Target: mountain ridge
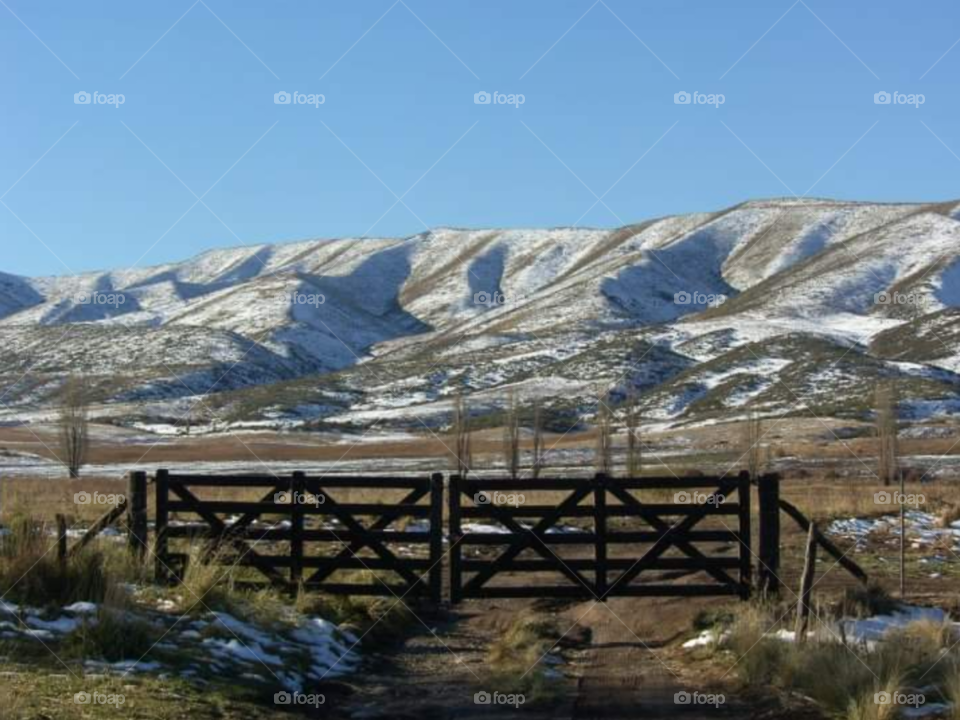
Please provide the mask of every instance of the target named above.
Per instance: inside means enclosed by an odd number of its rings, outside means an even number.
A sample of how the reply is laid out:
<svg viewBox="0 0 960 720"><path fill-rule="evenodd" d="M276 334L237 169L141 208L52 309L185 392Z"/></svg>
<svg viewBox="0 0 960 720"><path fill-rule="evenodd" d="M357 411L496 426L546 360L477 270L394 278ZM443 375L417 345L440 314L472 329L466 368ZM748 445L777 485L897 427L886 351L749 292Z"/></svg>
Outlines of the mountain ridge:
<svg viewBox="0 0 960 720"><path fill-rule="evenodd" d="M833 356L832 346L866 361L856 367L836 358L849 376L831 382L849 396L885 375L902 376L924 402L937 396L952 408L960 359L960 338L912 355L929 373L901 367L888 350L892 338L932 336L960 303L960 203L878 203L806 199L750 200L720 211L659 217L618 228L486 229L439 228L403 238L309 240L206 251L179 263L40 278L0 274L0 377L8 393L6 413L40 417L55 404L58 387L69 370L89 375L96 390L99 412L118 421L163 414L194 396L238 421L276 420L298 426L366 424L368 409L383 410L388 422L405 423L415 415L442 424L452 393L474 395L478 406L493 408L512 387L526 403L543 394L535 386L566 388L557 412L586 417L599 392L644 395L650 413L669 423L731 419L745 411L775 412L784 405L781 375L803 368L803 360L770 356L804 339L813 356ZM758 364L744 361L745 388L729 402L709 400L730 394L730 388L711 376L698 385L689 363L705 365L754 346L764 355ZM243 397L267 398L266 385L309 382L334 394L307 405L327 408L321 413ZM656 367L642 359L642 373L625 361L636 344L662 348ZM407 390L384 390L373 372L392 378ZM124 363L109 350L112 344L138 360ZM793 378L804 387L815 365ZM64 342L53 342L48 332L66 331ZM179 338L203 351L177 346Z"/></svg>

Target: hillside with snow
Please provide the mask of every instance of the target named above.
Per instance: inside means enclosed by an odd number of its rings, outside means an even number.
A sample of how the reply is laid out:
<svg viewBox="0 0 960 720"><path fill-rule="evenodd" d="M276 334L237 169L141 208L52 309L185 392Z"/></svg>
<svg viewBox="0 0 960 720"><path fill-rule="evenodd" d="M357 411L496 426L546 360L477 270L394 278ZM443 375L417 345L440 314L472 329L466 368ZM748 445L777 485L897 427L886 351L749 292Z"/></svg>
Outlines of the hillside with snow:
<svg viewBox="0 0 960 720"><path fill-rule="evenodd" d="M954 413L960 399L960 204L862 204L823 200L770 200L745 203L723 211L667 217L616 229L473 230L439 229L402 239L321 240L211 251L180 263L61 277L27 278L0 273L0 422L31 422L49 418L65 375L81 372L88 380L97 418L141 426L229 423L339 429L436 426L447 423L453 395L466 394L475 413L495 412L510 391L525 405L539 397L559 429L591 420L598 395L639 396L649 420L672 425L732 420L749 412L860 418L867 410L878 377L899 378L905 415L915 418Z"/></svg>

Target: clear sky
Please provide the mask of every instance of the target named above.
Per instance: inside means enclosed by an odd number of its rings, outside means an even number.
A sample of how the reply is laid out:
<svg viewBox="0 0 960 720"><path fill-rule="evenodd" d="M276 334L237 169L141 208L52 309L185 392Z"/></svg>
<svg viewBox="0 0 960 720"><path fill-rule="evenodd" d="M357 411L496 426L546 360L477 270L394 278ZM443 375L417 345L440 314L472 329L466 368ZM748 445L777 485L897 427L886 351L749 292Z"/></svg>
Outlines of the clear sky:
<svg viewBox="0 0 960 720"><path fill-rule="evenodd" d="M617 226L667 214L715 210L752 198L803 195L879 201L960 199L960 96L956 84L960 56L960 5L954 0L838 2L819 0L483 0L354 0L348 1L172 0L165 2L0 0L0 270L34 276L177 261L211 248L324 237L407 236L431 227ZM323 105L275 104L274 94L282 91L325 96ZM922 105L875 104L874 94L882 91L925 96ZM475 104L480 91L523 95L523 105ZM676 104L675 93L723 94L723 105ZM124 95L123 105L75 104L74 94Z"/></svg>

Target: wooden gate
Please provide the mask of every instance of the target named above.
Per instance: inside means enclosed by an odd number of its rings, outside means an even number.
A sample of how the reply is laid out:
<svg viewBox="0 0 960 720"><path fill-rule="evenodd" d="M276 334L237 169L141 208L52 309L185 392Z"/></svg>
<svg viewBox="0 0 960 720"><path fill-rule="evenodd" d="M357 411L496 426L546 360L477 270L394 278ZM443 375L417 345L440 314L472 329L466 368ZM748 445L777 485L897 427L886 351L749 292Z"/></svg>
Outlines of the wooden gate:
<svg viewBox="0 0 960 720"><path fill-rule="evenodd" d="M159 580L174 581L183 572L188 556L172 547L181 539L204 541L195 560L248 569L241 572L292 592L301 587L334 594L379 595L422 594L439 603L441 596L443 476L416 478L310 477L298 472L289 477L175 475L160 469L156 475L156 573ZM376 502L365 501L371 490L376 492ZM393 502L386 499L392 490L398 497Z"/></svg>
<svg viewBox="0 0 960 720"><path fill-rule="evenodd" d="M451 599L454 603L467 598L555 597L604 599L611 596L678 596L733 595L749 598L751 583L750 516L750 478L745 472L737 476L718 477L617 479L600 475L592 479L530 479L524 480L451 478L449 496Z"/></svg>

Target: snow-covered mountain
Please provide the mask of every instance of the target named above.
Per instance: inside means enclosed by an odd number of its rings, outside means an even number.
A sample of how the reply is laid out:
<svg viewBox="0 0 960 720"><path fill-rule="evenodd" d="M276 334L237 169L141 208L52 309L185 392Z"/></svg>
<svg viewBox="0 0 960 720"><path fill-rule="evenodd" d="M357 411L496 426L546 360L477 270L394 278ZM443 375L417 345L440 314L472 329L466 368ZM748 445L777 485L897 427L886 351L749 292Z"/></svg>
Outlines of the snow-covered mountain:
<svg viewBox="0 0 960 720"><path fill-rule="evenodd" d="M899 377L906 414L950 413L960 395L960 204L856 204L824 200L772 200L745 203L720 212L673 216L616 229L484 230L440 229L403 239L321 240L210 251L180 264L35 279L0 274L0 378L4 419L40 418L54 403L65 373L83 372L98 401L97 413L128 421L156 418L286 422L313 426L442 423L455 393L469 394L477 411L494 410L511 388L525 401L542 396L559 428L592 415L598 394L640 394L648 417L671 423L723 420L754 409L766 414L858 415L865 412L877 376Z"/></svg>

